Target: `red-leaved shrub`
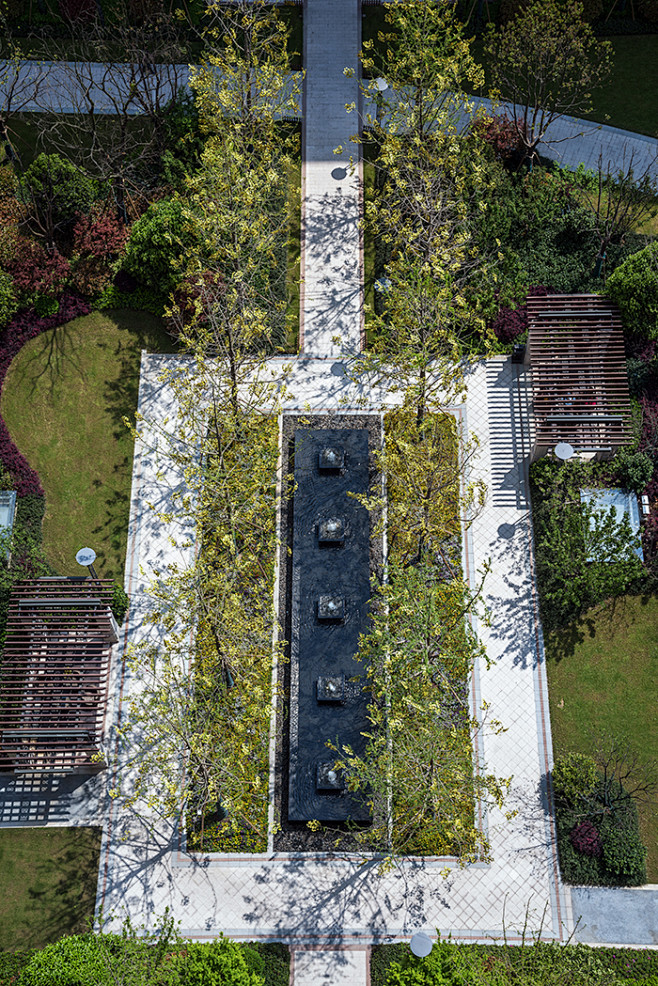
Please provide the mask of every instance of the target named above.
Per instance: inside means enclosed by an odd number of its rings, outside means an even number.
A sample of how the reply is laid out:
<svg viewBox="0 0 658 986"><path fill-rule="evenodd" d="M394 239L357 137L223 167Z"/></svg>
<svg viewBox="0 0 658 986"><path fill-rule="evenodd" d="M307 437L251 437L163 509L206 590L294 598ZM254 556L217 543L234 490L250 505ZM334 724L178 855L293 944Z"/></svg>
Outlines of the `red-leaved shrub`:
<svg viewBox="0 0 658 986"><path fill-rule="evenodd" d="M477 134L491 147L495 155L506 164L512 163L521 159L523 155L524 148L519 131L523 129L523 121L519 119L515 124L506 114L482 118L476 122L474 129Z"/></svg>
<svg viewBox="0 0 658 986"><path fill-rule="evenodd" d="M128 239L129 232L124 223L114 215L103 211L101 207L94 207L89 215L78 217L74 230L73 249L73 271L72 286L84 296L93 297L101 293L109 283L112 275L111 261L121 253Z"/></svg>
<svg viewBox="0 0 658 986"><path fill-rule="evenodd" d="M502 306L491 325L491 329L498 340L504 344L509 344L528 329L528 314L526 305L522 305L514 309ZM527 293L527 297L545 297L549 290L543 286L532 286Z"/></svg>
<svg viewBox="0 0 658 986"><path fill-rule="evenodd" d="M62 291L70 275L70 262L57 251L49 252L37 241L21 236L17 245L14 259L8 266L8 271L12 277L16 293L19 298L28 298L36 294L54 297Z"/></svg>
<svg viewBox="0 0 658 986"><path fill-rule="evenodd" d="M570 839L575 850L580 853L597 858L601 856L602 852L602 841L597 829L592 822L585 820L574 828L570 834Z"/></svg>

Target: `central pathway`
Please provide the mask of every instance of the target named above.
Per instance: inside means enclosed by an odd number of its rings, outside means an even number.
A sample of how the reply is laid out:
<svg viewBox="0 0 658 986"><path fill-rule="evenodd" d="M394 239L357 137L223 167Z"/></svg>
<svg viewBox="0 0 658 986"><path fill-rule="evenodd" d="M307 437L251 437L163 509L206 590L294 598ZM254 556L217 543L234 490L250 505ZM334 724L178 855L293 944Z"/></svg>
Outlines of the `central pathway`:
<svg viewBox="0 0 658 986"><path fill-rule="evenodd" d="M304 7L304 56L306 69L304 97L302 203L301 302L300 349L304 354L327 357L358 353L362 349L363 279L360 229L362 174L360 146L349 139L359 133L359 81L358 60L361 32L360 0L309 0Z"/></svg>
<svg viewBox="0 0 658 986"><path fill-rule="evenodd" d="M491 628L479 628L493 667L478 667L473 677L472 708L488 703L491 717L504 723L505 733L479 735L476 753L489 771L512 779L507 807L516 813L509 820L496 810L480 818L490 838L493 861L462 868L447 859L411 859L382 875L376 860L311 854L214 855L188 854L178 828L141 804L130 809L119 799L112 802L105 821L97 905L118 924L127 912L136 922L150 922L168 908L185 936L207 941L222 933L239 940L282 940L291 943L294 986L367 986L369 944L379 941L408 940L416 930L441 931L463 941L518 940L521 928L563 941L573 928L569 895L559 880L546 784L551 758L548 700L533 575L532 541L526 470L529 444L525 375L505 357L480 364L469 376L467 402L452 410L465 432L478 436L481 452L475 471L490 489L486 506L465 537L464 565L473 584L486 561L493 567L487 583ZM360 13L358 0L307 0L305 7L305 61L301 355L270 360L272 378L286 381L285 409L381 411L383 397L364 382L351 384L346 364L362 348L361 170L358 145L348 140L358 129L357 53L360 41ZM139 401L144 427L134 460L126 586L132 602L125 644L135 642L149 632L157 646L158 626L147 627L149 578L154 570L166 570L169 559L183 560L193 552L189 533L157 520L146 503L176 515L174 495L185 479L172 466L157 423L177 417L170 386L163 382L162 371L185 362L166 356L143 354ZM139 695L140 684L125 666L117 668L115 719L130 695ZM131 752L116 742L113 752L117 766L108 784L114 788Z"/></svg>

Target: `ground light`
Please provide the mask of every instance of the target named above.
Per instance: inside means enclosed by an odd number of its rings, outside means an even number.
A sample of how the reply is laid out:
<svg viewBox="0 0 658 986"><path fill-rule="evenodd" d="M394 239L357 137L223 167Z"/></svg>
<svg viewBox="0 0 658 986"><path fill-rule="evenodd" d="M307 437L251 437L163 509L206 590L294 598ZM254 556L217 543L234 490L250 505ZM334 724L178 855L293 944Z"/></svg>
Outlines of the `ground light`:
<svg viewBox="0 0 658 986"><path fill-rule="evenodd" d="M84 567L87 567L92 578L99 579L93 565L93 563L96 559L96 554L94 550L90 548L81 548L76 555L76 560L78 564Z"/></svg>
<svg viewBox="0 0 658 986"><path fill-rule="evenodd" d="M424 932L418 932L410 939L410 947L413 954L418 957L423 958L428 956L432 950L433 946L433 943L430 937Z"/></svg>

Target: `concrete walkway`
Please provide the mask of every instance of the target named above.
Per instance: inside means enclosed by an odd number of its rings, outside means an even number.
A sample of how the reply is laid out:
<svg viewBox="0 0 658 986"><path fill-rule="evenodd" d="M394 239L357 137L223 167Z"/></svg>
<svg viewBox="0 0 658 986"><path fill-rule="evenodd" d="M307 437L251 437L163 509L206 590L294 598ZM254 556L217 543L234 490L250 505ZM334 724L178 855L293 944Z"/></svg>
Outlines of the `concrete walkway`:
<svg viewBox="0 0 658 986"><path fill-rule="evenodd" d="M568 116L563 116L552 123L547 131L545 139L539 146L539 154L573 169L582 164L588 169L597 170L600 158L604 169L613 172L626 169L632 162L634 173L638 177L646 173L658 183L658 139L629 131ZM489 112L512 114L512 108L504 103L494 109L490 100L480 99L476 102Z"/></svg>
<svg viewBox="0 0 658 986"><path fill-rule="evenodd" d="M187 853L176 827L140 803L130 810L119 798L111 804L104 830L97 906L118 923L126 912L148 921L168 907L185 935L204 941L222 932L237 939L276 939L290 942L298 949L305 945L364 946L374 941L408 940L416 930L449 932L463 941L486 941L506 933L515 941L523 925L559 940L571 932L570 895L558 879L553 830L544 786L551 755L547 695L534 589L524 452L528 447L525 377L503 357L478 366L470 376L467 405L453 410L465 429L478 435L483 449L476 470L490 488L489 502L466 536L465 565L472 580L487 559L493 561L487 600L492 612L492 627L480 629L493 665L491 669L478 668L473 682L472 709L489 702L491 717L502 720L507 731L495 737L485 729L478 739L478 754L490 770L513 779L507 807L519 812L511 821L494 811L482 819L491 841L494 862L461 869L449 860L406 860L388 874L380 874L376 861L348 856L269 854L254 857ZM149 572L165 569L170 557L180 563L193 550L176 520L164 525L145 504L155 501L164 510L184 479L167 460L159 423L175 414L170 387L161 380L162 371L173 366L172 357L143 355L139 408L147 424L135 457L126 587L133 601L125 643L136 642L146 631L157 637L158 627L146 628ZM272 360L271 371L278 379L289 366L287 409L329 406L323 384L336 381L345 402L344 410L382 407L379 393L370 401L363 383L352 386L327 359ZM115 691L115 715L132 695L139 695L140 683L124 669ZM112 752L118 775L129 787L128 750L117 742ZM322 960L306 956L297 968L307 969Z"/></svg>
<svg viewBox="0 0 658 986"><path fill-rule="evenodd" d="M658 947L658 887L654 885L638 888L575 887L571 891L574 919L579 921L575 936L576 940L592 944L648 946Z"/></svg>
<svg viewBox="0 0 658 986"><path fill-rule="evenodd" d="M337 356L361 351L362 337L363 272L359 220L362 212L361 195L362 175L360 145L352 143L349 138L359 131L359 101L358 58L361 23L359 0L324 0L306 3L304 17L304 64L308 67L304 82L300 349L302 353L317 356ZM352 75L343 73L345 68L353 70ZM346 106L354 106L349 114Z"/></svg>

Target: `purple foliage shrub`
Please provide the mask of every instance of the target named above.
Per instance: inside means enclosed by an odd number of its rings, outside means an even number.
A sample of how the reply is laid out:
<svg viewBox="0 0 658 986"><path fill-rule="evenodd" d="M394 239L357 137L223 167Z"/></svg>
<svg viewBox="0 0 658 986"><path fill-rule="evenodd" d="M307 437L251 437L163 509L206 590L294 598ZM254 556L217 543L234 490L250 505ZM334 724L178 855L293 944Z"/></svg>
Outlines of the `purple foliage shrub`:
<svg viewBox="0 0 658 986"><path fill-rule="evenodd" d="M45 331L61 325L79 316L89 314L91 308L88 302L73 293L65 293L60 300L58 313L41 318L31 309L21 311L12 319L0 335L0 394L10 363L25 343ZM4 420L0 416L0 464L14 477L18 496L44 495L37 473L32 469L13 443Z"/></svg>
<svg viewBox="0 0 658 986"><path fill-rule="evenodd" d="M521 305L514 309L507 307L501 307L490 327L498 340L504 344L508 344L528 330L528 314L526 305ZM545 297L549 290L543 286L534 286L528 289L527 296L532 297Z"/></svg>
<svg viewBox="0 0 658 986"><path fill-rule="evenodd" d="M522 119L517 119L516 123L505 114L482 118L477 122L474 128L476 132L492 149L497 158L508 164L520 159L523 153L524 146L520 134L524 129L524 123Z"/></svg>
<svg viewBox="0 0 658 986"><path fill-rule="evenodd" d="M575 850L582 854L598 858L602 855L602 841L597 829L592 822L585 820L574 828L570 834L570 839Z"/></svg>

